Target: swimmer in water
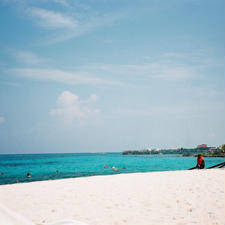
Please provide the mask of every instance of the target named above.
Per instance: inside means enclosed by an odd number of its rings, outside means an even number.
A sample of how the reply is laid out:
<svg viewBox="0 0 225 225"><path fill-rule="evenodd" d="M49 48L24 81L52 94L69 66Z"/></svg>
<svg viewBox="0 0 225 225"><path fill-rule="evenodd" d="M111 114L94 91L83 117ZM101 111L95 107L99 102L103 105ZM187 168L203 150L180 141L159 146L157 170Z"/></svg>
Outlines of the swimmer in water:
<svg viewBox="0 0 225 225"><path fill-rule="evenodd" d="M119 169L113 166L110 168L112 168L114 172L118 172L119 170Z"/></svg>

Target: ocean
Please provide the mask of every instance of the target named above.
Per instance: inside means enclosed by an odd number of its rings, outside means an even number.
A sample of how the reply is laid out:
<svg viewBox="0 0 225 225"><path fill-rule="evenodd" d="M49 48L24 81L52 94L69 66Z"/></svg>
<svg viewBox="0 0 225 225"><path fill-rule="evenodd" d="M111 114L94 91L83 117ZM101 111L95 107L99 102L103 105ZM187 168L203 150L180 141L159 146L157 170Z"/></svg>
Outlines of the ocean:
<svg viewBox="0 0 225 225"><path fill-rule="evenodd" d="M105 175L123 173L150 172L155 171L185 170L196 165L196 157L183 157L179 155L122 155L122 153L74 153L72 154L68 153L66 154L26 154L4 155L0 155L0 184L7 184L36 181L80 177L100 175ZM211 157L205 157L206 168L207 167L223 162L225 158ZM112 166L119 168L118 172L113 171ZM31 178L26 177L27 173L31 173ZM110 168L103 168L107 164Z"/></svg>

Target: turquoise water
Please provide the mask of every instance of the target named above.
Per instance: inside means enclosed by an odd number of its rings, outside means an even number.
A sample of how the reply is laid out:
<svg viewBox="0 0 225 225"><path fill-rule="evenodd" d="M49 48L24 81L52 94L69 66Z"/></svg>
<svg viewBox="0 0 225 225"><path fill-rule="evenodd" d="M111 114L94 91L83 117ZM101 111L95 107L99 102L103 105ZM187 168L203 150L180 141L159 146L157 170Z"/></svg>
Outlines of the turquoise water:
<svg viewBox="0 0 225 225"><path fill-rule="evenodd" d="M196 165L196 158L192 157L182 157L178 155L122 155L122 153L107 153L103 154L99 153L75 153L73 154L37 154L15 155L0 155L0 184L8 184L20 182L25 182L65 178L91 176L96 175L103 175L121 173L148 172L155 171L184 170ZM210 158L205 158L206 166L207 167L223 162L225 158L208 157ZM119 171L115 172L109 167L113 166L119 169ZM29 171L31 178L27 178L26 175ZM105 164L109 165L108 169L104 168Z"/></svg>

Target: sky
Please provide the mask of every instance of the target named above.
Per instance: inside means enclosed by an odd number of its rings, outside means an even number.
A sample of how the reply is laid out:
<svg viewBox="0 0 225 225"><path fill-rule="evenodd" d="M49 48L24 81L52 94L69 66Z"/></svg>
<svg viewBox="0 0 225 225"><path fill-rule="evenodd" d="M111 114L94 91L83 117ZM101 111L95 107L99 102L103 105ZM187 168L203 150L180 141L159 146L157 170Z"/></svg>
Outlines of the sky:
<svg viewBox="0 0 225 225"><path fill-rule="evenodd" d="M117 152L133 149L155 148L160 149L187 147L193 147L204 142L210 146L218 146L225 143L225 59L224 55L225 39L225 1L218 0L104 0L1 0L0 5L0 154L27 153L105 152Z"/></svg>

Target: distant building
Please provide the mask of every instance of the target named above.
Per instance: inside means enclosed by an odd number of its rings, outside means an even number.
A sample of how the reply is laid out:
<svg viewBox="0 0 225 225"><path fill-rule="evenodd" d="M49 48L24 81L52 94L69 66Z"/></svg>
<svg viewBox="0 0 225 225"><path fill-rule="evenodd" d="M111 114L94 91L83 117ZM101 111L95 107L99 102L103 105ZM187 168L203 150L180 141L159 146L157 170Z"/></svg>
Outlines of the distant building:
<svg viewBox="0 0 225 225"><path fill-rule="evenodd" d="M208 151L210 153L214 153L221 152L221 150L220 149L215 147L211 147Z"/></svg>
<svg viewBox="0 0 225 225"><path fill-rule="evenodd" d="M197 148L207 148L207 144L199 144L201 145L197 145Z"/></svg>

